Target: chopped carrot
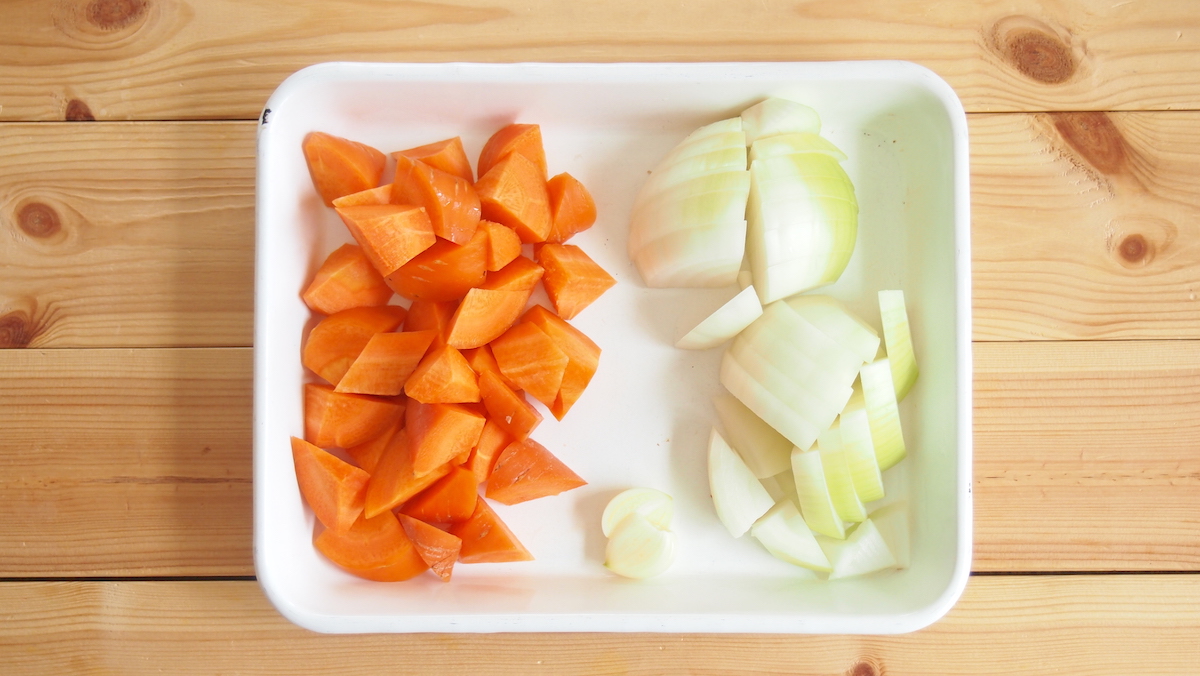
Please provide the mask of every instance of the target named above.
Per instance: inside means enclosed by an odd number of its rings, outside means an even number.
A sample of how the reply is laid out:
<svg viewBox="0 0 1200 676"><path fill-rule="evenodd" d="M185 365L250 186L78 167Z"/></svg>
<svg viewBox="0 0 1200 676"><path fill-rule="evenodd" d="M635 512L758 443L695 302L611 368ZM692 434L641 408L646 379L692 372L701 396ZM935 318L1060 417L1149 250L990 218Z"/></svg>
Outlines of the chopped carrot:
<svg viewBox="0 0 1200 676"><path fill-rule="evenodd" d="M496 362L501 372L509 381L547 406L552 405L559 391L569 359L566 353L536 324L523 322L515 325L490 344Z"/></svg>
<svg viewBox="0 0 1200 676"><path fill-rule="evenodd" d="M361 518L345 531L325 530L314 539L315 547L329 559L346 571L369 580L386 582L407 580L427 570L429 566L421 557L394 514L386 512L371 518Z"/></svg>
<svg viewBox="0 0 1200 676"><path fill-rule="evenodd" d="M561 493L585 485L584 481L542 445L531 439L514 441L497 458L487 484L486 496L508 505Z"/></svg>
<svg viewBox="0 0 1200 676"><path fill-rule="evenodd" d="M374 187L379 183L386 164L386 158L383 153L367 145L321 132L309 132L302 141L302 148L314 186L326 205L331 206L334 199Z"/></svg>
<svg viewBox="0 0 1200 676"><path fill-rule="evenodd" d="M544 269L537 263L530 259L523 256L518 256L502 269L488 273L484 282L479 288L496 290L531 291L544 275Z"/></svg>
<svg viewBox="0 0 1200 676"><path fill-rule="evenodd" d="M505 432L518 440L525 440L542 420L541 414L525 400L523 394L518 394L508 387L492 372L486 371L479 377L479 386L483 402L488 412L489 420L493 421Z"/></svg>
<svg viewBox="0 0 1200 676"><path fill-rule="evenodd" d="M466 467L474 473L477 483L484 483L490 474L496 458L513 440L495 421L488 419L482 432L478 443L472 451Z"/></svg>
<svg viewBox="0 0 1200 676"><path fill-rule="evenodd" d="M339 206L336 211L364 252L380 274L386 277L434 244L437 239L428 215L422 208L405 204Z"/></svg>
<svg viewBox="0 0 1200 676"><path fill-rule="evenodd" d="M406 409L406 425L412 448L412 466L414 474L421 476L443 465L476 445L485 423L485 416L461 404L425 404L411 400Z"/></svg>
<svg viewBox="0 0 1200 676"><path fill-rule="evenodd" d="M568 356L568 362L558 394L549 408L556 419L561 420L580 397L597 370L601 349L587 336L570 324L542 306L536 304L526 312L521 321L537 324Z"/></svg>
<svg viewBox="0 0 1200 676"><path fill-rule="evenodd" d="M411 399L426 404L475 402L480 400L480 393L477 376L461 353L453 347L446 345L432 350L425 356L404 385L405 392Z"/></svg>
<svg viewBox="0 0 1200 676"><path fill-rule="evenodd" d="M407 429L401 429L395 433L372 473L367 489L364 506L364 517L369 518L387 511L405 502L450 472L451 466L447 463L419 476L413 469L413 448Z"/></svg>
<svg viewBox="0 0 1200 676"><path fill-rule="evenodd" d="M332 206L337 207L380 205L390 204L391 190L390 184L386 184L344 196L333 200Z"/></svg>
<svg viewBox="0 0 1200 676"><path fill-rule="evenodd" d="M453 567L458 558L462 543L460 538L427 523L404 514L399 514L398 518L406 534L413 544L418 554L431 570L445 582L450 582Z"/></svg>
<svg viewBox="0 0 1200 676"><path fill-rule="evenodd" d="M327 317L313 327L302 350L302 364L330 383L336 385L342 378L373 336L378 333L392 331L404 322L407 312L403 307L389 306L361 307L344 310Z"/></svg>
<svg viewBox="0 0 1200 676"><path fill-rule="evenodd" d="M447 341L449 345L463 349L477 348L486 344L503 334L516 322L527 303L532 291L515 291L474 288L469 291L459 306L452 320Z"/></svg>
<svg viewBox="0 0 1200 676"><path fill-rule="evenodd" d="M542 137L539 125L533 124L518 124L514 123L501 128L490 137L481 152L478 164L478 172L481 177L496 164L510 154L514 153L522 155L539 168L541 181L546 181L548 173Z"/></svg>
<svg viewBox="0 0 1200 676"><path fill-rule="evenodd" d="M404 326L404 331L412 331L433 330L437 333L430 347L437 347L445 344L448 336L450 323L458 305L458 301L448 301L442 302L422 300L414 300L410 306Z"/></svg>
<svg viewBox="0 0 1200 676"><path fill-rule="evenodd" d="M521 254L521 241L516 232L507 226L487 220L480 220L480 228L486 231L488 238L487 268L489 272L499 270L508 264Z"/></svg>
<svg viewBox="0 0 1200 676"><path fill-rule="evenodd" d="M462 144L460 136L449 139L424 145L417 147L392 153L393 157L403 156L420 161L434 168L461 178L469 183L474 183L474 175Z"/></svg>
<svg viewBox="0 0 1200 676"><path fill-rule="evenodd" d="M523 155L512 153L502 159L486 173L482 174L475 186L480 202L483 218L511 227L525 243L543 242L552 228L549 200L544 176L537 166Z"/></svg>
<svg viewBox="0 0 1200 676"><path fill-rule="evenodd" d="M479 230L466 244L460 245L447 240L440 239L432 246L386 277L387 284L398 294L411 300L450 301L462 298L470 289L483 283L486 278L487 235L485 231Z"/></svg>
<svg viewBox="0 0 1200 676"><path fill-rule="evenodd" d="M369 474L373 473L380 459L390 444L395 434L403 428L404 420L402 416L380 434L364 443L346 448L346 452L354 459L358 466Z"/></svg>
<svg viewBox="0 0 1200 676"><path fill-rule="evenodd" d="M347 530L362 513L369 474L363 470L347 463L317 446L296 437L291 437L291 446L296 474L301 494L320 522L328 528L339 530Z"/></svg>
<svg viewBox="0 0 1200 676"><path fill-rule="evenodd" d="M483 345L477 348L461 350L467 360L473 371L480 375L485 371L490 371L499 377L504 384L514 390L519 389L503 375L499 368L489 345Z"/></svg>
<svg viewBox="0 0 1200 676"><path fill-rule="evenodd" d="M463 521L469 518L473 512L478 494L478 484L472 471L456 466L447 475L405 503L400 512L429 523L451 523Z"/></svg>
<svg viewBox="0 0 1200 676"><path fill-rule="evenodd" d="M470 181L433 167L421 161L400 154L396 156L397 165L396 174L392 187L391 202L398 204L407 204L423 207L428 214L436 235L458 244L466 244L476 232L481 215L480 200Z"/></svg>
<svg viewBox="0 0 1200 676"><path fill-rule="evenodd" d="M533 556L519 541L515 535L483 499L477 499L475 511L468 520L451 526L449 532L463 540L458 560L463 563L488 563L526 561L533 560Z"/></svg>
<svg viewBox="0 0 1200 676"><path fill-rule="evenodd" d="M379 333L372 336L335 388L336 391L387 396L400 395L404 390L405 384L415 370L436 336L436 330Z"/></svg>
<svg viewBox="0 0 1200 676"><path fill-rule="evenodd" d="M552 228L545 241L552 242L565 242L574 235L588 229L594 224L597 217L595 202L583 184L568 173L561 173L551 178L547 183L547 187L552 218Z"/></svg>
<svg viewBox="0 0 1200 676"><path fill-rule="evenodd" d="M543 284L559 316L564 319L570 320L615 284L615 280L576 245L549 243L541 247L537 255L538 261L545 269Z"/></svg>
<svg viewBox="0 0 1200 676"><path fill-rule="evenodd" d="M308 307L317 313L329 315L349 308L386 305L394 294L359 246L346 244L331 253L316 273L312 281L303 293L302 298Z"/></svg>
<svg viewBox="0 0 1200 676"><path fill-rule="evenodd" d="M311 383L305 385L305 439L322 448L335 447L346 448L364 443L381 434L405 413L406 405L389 400L362 395L335 392L331 386Z"/></svg>

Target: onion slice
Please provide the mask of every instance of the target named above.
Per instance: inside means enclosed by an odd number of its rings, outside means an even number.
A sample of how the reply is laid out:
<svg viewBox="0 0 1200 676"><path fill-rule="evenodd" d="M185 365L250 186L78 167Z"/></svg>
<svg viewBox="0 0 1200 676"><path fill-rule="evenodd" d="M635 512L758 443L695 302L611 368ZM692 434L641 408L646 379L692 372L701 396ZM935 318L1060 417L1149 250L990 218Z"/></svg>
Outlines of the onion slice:
<svg viewBox="0 0 1200 676"><path fill-rule="evenodd" d="M713 397L713 403L729 443L759 479L765 479L783 472L790 472L790 455L793 444L732 395L721 394Z"/></svg>
<svg viewBox="0 0 1200 676"><path fill-rule="evenodd" d="M672 497L664 492L650 488L633 488L622 492L610 500L602 515L601 522L602 532L606 537L610 536L618 524L631 514L640 514L657 527L664 530L669 529L674 513Z"/></svg>
<svg viewBox="0 0 1200 676"><path fill-rule="evenodd" d="M682 349L701 350L715 347L729 340L746 328L762 314L762 307L752 286L741 291L676 342L675 346Z"/></svg>
<svg viewBox="0 0 1200 676"><path fill-rule="evenodd" d="M765 489L737 454L730 447L714 428L710 434L708 469L710 490L718 517L733 537L741 537L774 503Z"/></svg>
<svg viewBox="0 0 1200 676"><path fill-rule="evenodd" d="M821 124L820 119L815 110L797 102L773 97L765 100L743 111L741 115L742 129L746 136L746 144L752 144L759 139L780 134L795 132L819 133Z"/></svg>
<svg viewBox="0 0 1200 676"><path fill-rule="evenodd" d="M867 503L885 497L885 490L876 455L865 405L861 396L852 397L838 419L842 445L855 490L860 500Z"/></svg>
<svg viewBox="0 0 1200 676"><path fill-rule="evenodd" d="M862 575L896 567L897 561L872 520L867 519L852 530L844 540L818 537L818 541L831 563L832 571L829 576L830 580Z"/></svg>
<svg viewBox="0 0 1200 676"><path fill-rule="evenodd" d="M866 365L860 371L861 392L868 418L877 461L881 471L886 471L905 457L906 451L897 404L894 386L892 382L890 361L885 357Z"/></svg>
<svg viewBox="0 0 1200 676"><path fill-rule="evenodd" d="M667 570L674 561L676 540L673 532L661 529L644 516L636 512L627 516L614 528L606 546L605 567L616 574L635 579L644 579L658 575Z"/></svg>
<svg viewBox="0 0 1200 676"><path fill-rule="evenodd" d="M867 518L866 510L855 489L850 468L842 442L840 429L835 425L821 434L817 442L817 448L821 455L821 461L830 495L838 515L843 521L860 522Z"/></svg>
<svg viewBox="0 0 1200 676"><path fill-rule="evenodd" d="M793 473L802 514L807 525L814 531L829 537L840 539L845 537L845 528L842 520L838 515L830 494L822 461L821 453L817 450L805 451L795 448L791 455Z"/></svg>
<svg viewBox="0 0 1200 676"><path fill-rule="evenodd" d="M751 535L755 538L775 557L793 564L820 572L830 572L831 566L827 557L796 507L791 501L786 499L780 501L752 526Z"/></svg>
<svg viewBox="0 0 1200 676"><path fill-rule="evenodd" d="M897 401L903 400L917 379L919 374L912 343L910 328L903 290L883 290L878 293L879 303L887 355L890 361L893 381Z"/></svg>

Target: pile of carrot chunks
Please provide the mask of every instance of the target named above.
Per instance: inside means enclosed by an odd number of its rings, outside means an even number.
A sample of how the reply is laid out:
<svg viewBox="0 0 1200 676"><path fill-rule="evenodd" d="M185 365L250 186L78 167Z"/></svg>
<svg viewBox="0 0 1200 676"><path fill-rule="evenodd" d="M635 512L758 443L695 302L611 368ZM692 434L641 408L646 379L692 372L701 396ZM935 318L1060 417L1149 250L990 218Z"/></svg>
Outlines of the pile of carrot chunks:
<svg viewBox="0 0 1200 676"><path fill-rule="evenodd" d="M373 147L320 132L308 133L302 146L317 193L338 213L355 240L330 254L301 296L319 319L302 348L302 364L322 381L305 384L305 439L291 438L299 490L324 528L314 538L316 548L344 570L371 580L400 581L430 570L447 582L455 563L524 561L534 558L483 498L510 505L571 490L587 483L530 436L543 417L525 396L538 400L560 421L578 400L597 369L601 348L568 322L616 282L568 238L594 225L597 209L581 183L566 172L548 179L540 127L513 123L496 132L481 151L476 181L459 137L391 154L396 164L395 180L381 184L388 157ZM555 310L528 302L540 282ZM395 294L411 302L408 308L390 304ZM533 245L534 258L523 256L523 245Z"/></svg>

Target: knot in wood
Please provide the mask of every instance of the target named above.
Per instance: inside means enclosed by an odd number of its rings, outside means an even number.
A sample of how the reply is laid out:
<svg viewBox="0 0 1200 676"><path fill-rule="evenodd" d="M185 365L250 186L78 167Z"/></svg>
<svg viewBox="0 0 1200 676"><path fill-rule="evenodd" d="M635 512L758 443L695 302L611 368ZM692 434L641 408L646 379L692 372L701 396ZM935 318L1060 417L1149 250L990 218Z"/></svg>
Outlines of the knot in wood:
<svg viewBox="0 0 1200 676"><path fill-rule="evenodd" d="M1130 263L1135 263L1142 262L1150 252L1150 248L1145 237L1140 234L1133 234L1124 238L1119 246L1119 253L1124 260Z"/></svg>
<svg viewBox="0 0 1200 676"><path fill-rule="evenodd" d="M1080 157L1097 170L1105 174L1115 174L1121 170L1127 159L1126 143L1120 132L1106 113L1095 111L1073 112L1052 113L1053 124L1061 136Z"/></svg>
<svg viewBox="0 0 1200 676"><path fill-rule="evenodd" d="M94 121L95 117L86 103L79 99L71 99L67 104L64 117L66 121Z"/></svg>
<svg viewBox="0 0 1200 676"><path fill-rule="evenodd" d="M992 48L1019 72L1030 79L1047 84L1059 84L1067 81L1075 74L1079 65L1071 47L1069 34L1055 29L1041 21L1028 16L1017 15L1002 18L992 26Z"/></svg>
<svg viewBox="0 0 1200 676"><path fill-rule="evenodd" d="M873 662L865 660L859 660L846 672L846 676L880 676L880 673Z"/></svg>
<svg viewBox="0 0 1200 676"><path fill-rule="evenodd" d="M87 19L91 24L104 31L116 31L124 28L136 22L145 14L147 7L147 0L93 0L87 6L86 13Z"/></svg>
<svg viewBox="0 0 1200 676"><path fill-rule="evenodd" d="M33 331L29 317L23 312L17 311L0 316L0 348L20 348L27 347L33 338Z"/></svg>
<svg viewBox="0 0 1200 676"><path fill-rule="evenodd" d="M21 230L31 237L38 238L48 238L58 233L61 229L61 221L56 211L48 205L40 202L30 202L19 209L17 216L17 223Z"/></svg>

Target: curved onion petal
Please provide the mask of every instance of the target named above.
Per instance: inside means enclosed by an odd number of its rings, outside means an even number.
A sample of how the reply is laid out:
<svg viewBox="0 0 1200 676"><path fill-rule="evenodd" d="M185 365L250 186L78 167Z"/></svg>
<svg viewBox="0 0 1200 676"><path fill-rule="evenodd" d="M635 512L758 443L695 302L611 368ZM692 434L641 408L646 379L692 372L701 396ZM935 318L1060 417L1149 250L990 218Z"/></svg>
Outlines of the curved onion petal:
<svg viewBox="0 0 1200 676"><path fill-rule="evenodd" d="M601 522L602 532L606 537L610 536L618 524L631 514L640 514L657 527L664 530L669 529L674 513L672 496L652 488L633 488L622 492L610 500L602 515Z"/></svg>
<svg viewBox="0 0 1200 676"><path fill-rule="evenodd" d="M819 133L821 124L816 111L809 107L793 101L779 98L769 98L747 109L741 114L742 126L748 144L752 144L758 139L785 133L798 132Z"/></svg>
<svg viewBox="0 0 1200 676"><path fill-rule="evenodd" d="M716 223L678 230L641 246L631 257L647 285L654 288L677 287L720 287L732 284L738 273L737 263L733 261L735 252L744 251L746 222L741 220L724 223Z"/></svg>
<svg viewBox="0 0 1200 676"><path fill-rule="evenodd" d="M791 501L786 499L780 501L751 527L751 534L775 557L793 564L821 572L830 572L831 566L827 557L796 507Z"/></svg>
<svg viewBox="0 0 1200 676"><path fill-rule="evenodd" d="M765 513L775 504L766 490L737 454L729 446L714 428L710 433L708 460L708 471L710 490L718 517L733 537L740 537Z"/></svg>
<svg viewBox="0 0 1200 676"><path fill-rule="evenodd" d="M878 293L880 309L887 355L890 361L897 402L904 399L917 379L919 373L912 344L903 290L883 290Z"/></svg>
<svg viewBox="0 0 1200 676"><path fill-rule="evenodd" d="M848 158L838 147L818 134L805 132L792 132L758 139L752 143L749 155L750 162L756 159L773 157L798 153L819 153L827 155L839 161L844 161Z"/></svg>
<svg viewBox="0 0 1200 676"><path fill-rule="evenodd" d="M673 563L675 556L675 534L669 531L661 529L641 514L635 513L629 515L614 528L607 544L605 566L614 573L636 579L644 579L661 574Z"/></svg>
<svg viewBox="0 0 1200 676"><path fill-rule="evenodd" d="M749 286L724 304L676 342L676 347L683 349L701 350L715 347L731 339L758 318L763 312L755 290Z"/></svg>
<svg viewBox="0 0 1200 676"><path fill-rule="evenodd" d="M836 579L866 574L896 567L897 561L872 520L868 519L855 527L844 540L818 537L818 541L833 567L828 579Z"/></svg>

